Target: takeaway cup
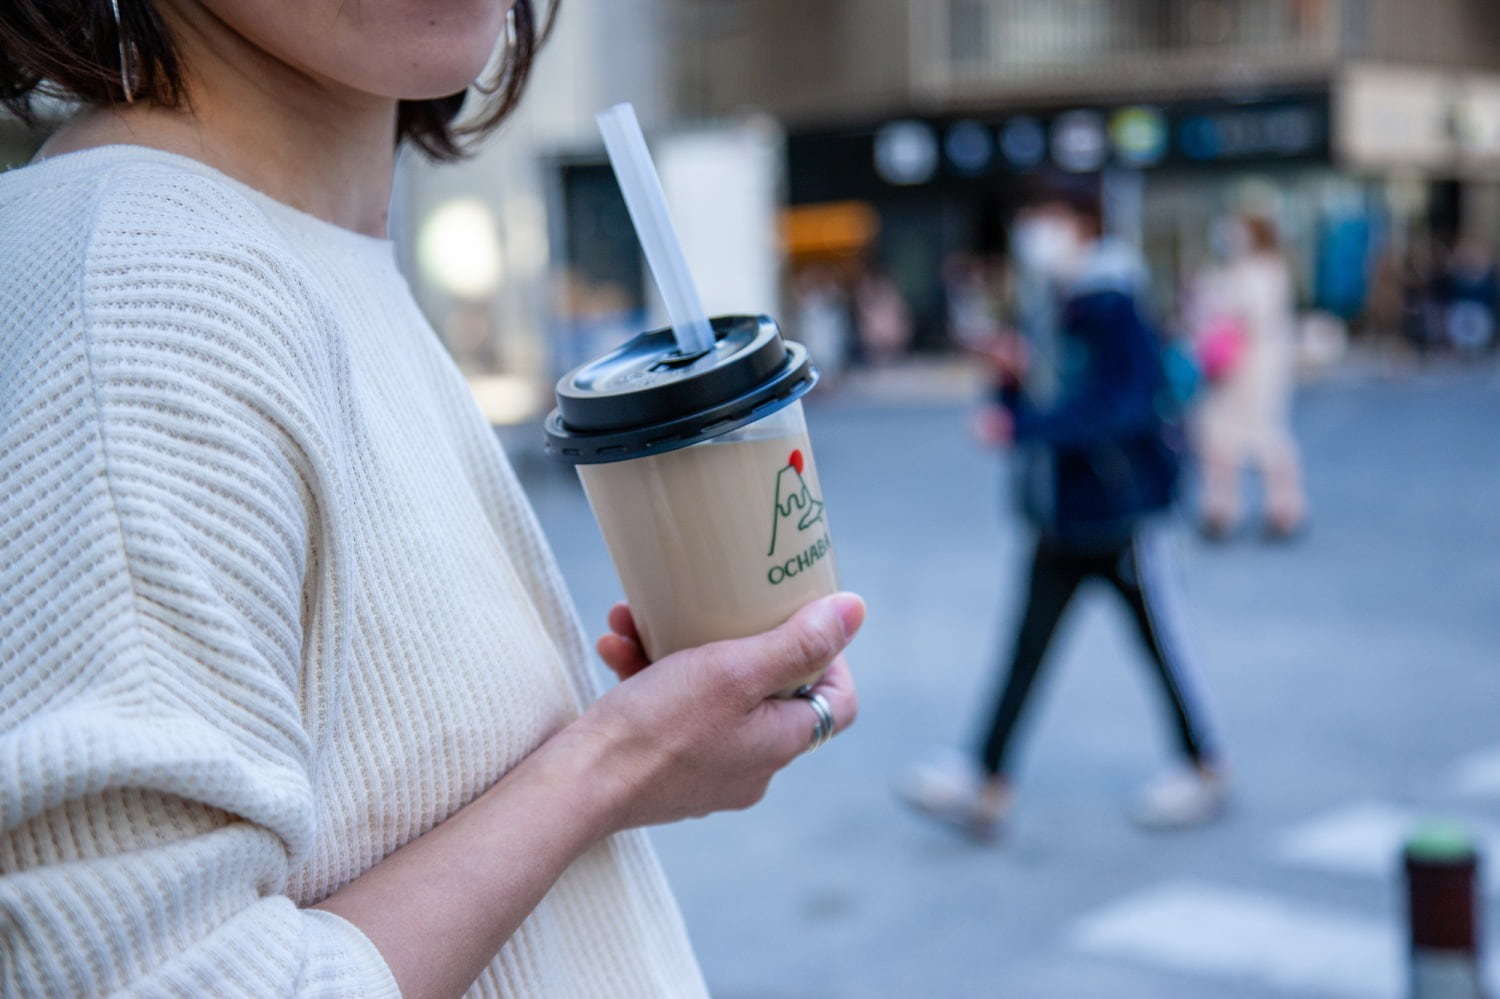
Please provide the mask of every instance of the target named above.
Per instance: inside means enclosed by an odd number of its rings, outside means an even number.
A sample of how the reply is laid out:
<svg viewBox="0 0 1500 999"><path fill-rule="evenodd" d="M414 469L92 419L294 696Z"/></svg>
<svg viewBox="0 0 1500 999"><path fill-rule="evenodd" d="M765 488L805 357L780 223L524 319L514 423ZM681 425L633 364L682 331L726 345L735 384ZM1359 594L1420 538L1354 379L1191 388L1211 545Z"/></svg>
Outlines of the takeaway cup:
<svg viewBox="0 0 1500 999"><path fill-rule="evenodd" d="M556 385L557 406L546 422L547 450L555 458L576 466L630 604L648 657L655 660L687 647L755 634L779 625L809 601L837 591L834 556L823 495L800 400L818 379L803 346L783 339L775 322L764 315L714 317L714 347L696 356L680 354L670 329L643 333L617 349L566 374Z"/></svg>

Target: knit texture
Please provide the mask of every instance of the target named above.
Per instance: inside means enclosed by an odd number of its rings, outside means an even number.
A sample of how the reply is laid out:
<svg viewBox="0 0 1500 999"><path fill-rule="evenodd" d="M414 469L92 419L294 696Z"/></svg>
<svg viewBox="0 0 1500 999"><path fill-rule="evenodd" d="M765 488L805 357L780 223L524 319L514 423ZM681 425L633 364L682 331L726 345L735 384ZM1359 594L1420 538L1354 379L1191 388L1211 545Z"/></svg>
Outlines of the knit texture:
<svg viewBox="0 0 1500 999"><path fill-rule="evenodd" d="M549 550L500 447L395 267L392 245L307 216L189 159L140 147L112 146L66 155L0 176L0 995L396 996L395 982L377 950L352 923L308 907L469 802L579 712L593 692L584 641ZM473 986L471 996L700 997L705 990L673 899L643 834L615 835L573 864Z"/></svg>

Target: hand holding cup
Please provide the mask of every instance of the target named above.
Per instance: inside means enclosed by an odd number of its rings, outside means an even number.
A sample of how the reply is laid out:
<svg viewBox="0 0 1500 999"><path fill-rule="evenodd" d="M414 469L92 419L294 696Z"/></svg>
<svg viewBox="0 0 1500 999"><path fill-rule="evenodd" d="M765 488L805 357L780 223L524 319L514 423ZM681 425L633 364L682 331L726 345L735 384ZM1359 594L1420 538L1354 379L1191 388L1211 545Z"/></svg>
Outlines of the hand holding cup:
<svg viewBox="0 0 1500 999"><path fill-rule="evenodd" d="M864 603L854 594L841 593L814 601L777 628L752 637L715 642L678 652L648 664L628 609L620 604L610 614L611 632L599 640L600 655L622 681L558 737L592 755L596 766L611 777L615 829L663 823L723 810L747 808L761 799L773 775L809 748L817 715L804 700L777 698L776 693L802 677L825 670L814 691L822 695L833 712L836 733L851 725L857 712L857 694L842 652L864 620Z"/></svg>

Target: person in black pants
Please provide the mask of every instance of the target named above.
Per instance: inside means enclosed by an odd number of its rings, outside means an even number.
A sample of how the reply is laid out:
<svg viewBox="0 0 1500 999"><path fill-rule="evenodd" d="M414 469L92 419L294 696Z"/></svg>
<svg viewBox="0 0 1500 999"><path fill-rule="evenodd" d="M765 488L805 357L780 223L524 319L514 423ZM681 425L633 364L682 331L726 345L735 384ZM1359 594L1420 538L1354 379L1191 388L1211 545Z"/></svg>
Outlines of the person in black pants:
<svg viewBox="0 0 1500 999"><path fill-rule="evenodd" d="M1208 736L1203 727L1200 708L1194 707L1191 677L1171 630L1173 618L1159 591L1165 584L1155 579L1151 560L1157 557L1154 538L1131 536L1122 547L1080 551L1044 538L1038 540L1032 557L1026 603L1005 681L983 743L981 756L984 772L991 775L1009 774L1008 757L1018 721L1027 702L1058 623L1080 585L1093 578L1105 582L1123 598L1167 700L1177 745L1184 758L1199 766L1211 761Z"/></svg>
<svg viewBox="0 0 1500 999"><path fill-rule="evenodd" d="M985 840L993 835L1012 803L1010 760L1015 738L1060 619L1083 582L1105 582L1124 599L1167 706L1184 767L1148 787L1136 810L1137 821L1155 828L1200 823L1220 813L1227 789L1198 685L1185 654L1152 523L1173 501L1179 465L1170 400L1156 333L1141 317L1137 299L1144 279L1134 253L1103 239L1099 203L1090 193L1063 186L1048 188L1024 211L1016 229L1017 251L1054 287L1058 362L1043 366L1015 335L1000 337L983 352L996 375L996 403L982 415L981 434L992 443L1014 443L1019 451L1021 506L1037 531L1023 613L994 709L976 752L966 760L916 767L897 788L903 799L920 811ZM1050 400L1040 403L1035 385L1049 386Z"/></svg>

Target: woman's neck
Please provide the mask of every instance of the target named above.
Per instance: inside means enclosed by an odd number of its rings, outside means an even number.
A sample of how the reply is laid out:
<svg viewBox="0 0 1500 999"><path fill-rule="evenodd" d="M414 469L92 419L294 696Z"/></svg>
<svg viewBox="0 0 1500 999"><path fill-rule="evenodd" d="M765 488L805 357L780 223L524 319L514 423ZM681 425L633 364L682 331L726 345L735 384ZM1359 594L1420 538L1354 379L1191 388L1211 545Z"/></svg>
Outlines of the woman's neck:
<svg viewBox="0 0 1500 999"><path fill-rule="evenodd" d="M340 226L373 236L385 236L395 153L396 100L354 92L275 60L202 9L192 20L172 25L184 69L188 101L173 110L140 102L84 111L45 142L38 156L48 157L95 146L124 143L148 146L194 158L285 203Z"/></svg>

